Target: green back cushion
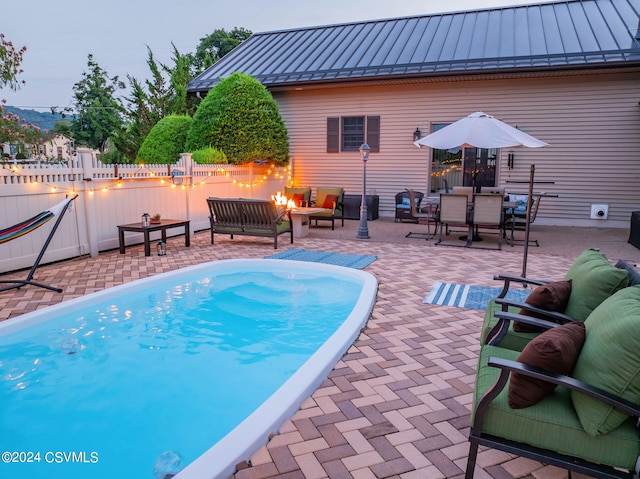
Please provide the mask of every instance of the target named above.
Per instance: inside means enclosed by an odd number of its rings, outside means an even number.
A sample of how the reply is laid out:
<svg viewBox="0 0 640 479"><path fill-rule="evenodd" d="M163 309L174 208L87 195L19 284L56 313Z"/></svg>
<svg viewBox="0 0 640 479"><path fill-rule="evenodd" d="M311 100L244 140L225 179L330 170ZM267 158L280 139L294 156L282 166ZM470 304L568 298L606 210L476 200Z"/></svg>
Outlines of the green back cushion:
<svg viewBox="0 0 640 479"><path fill-rule="evenodd" d="M311 191L311 187L285 187L284 194L288 199L294 199L294 195L303 195L302 200L306 202L310 202Z"/></svg>
<svg viewBox="0 0 640 479"><path fill-rule="evenodd" d="M573 372L575 378L588 384L595 386L622 397L636 404L640 402L640 285L626 288L618 292L606 300L591 313L585 322L586 330L586 340ZM578 416L585 430L592 435L605 434L615 429L629 416L601 402L572 391L572 400Z"/></svg>
<svg viewBox="0 0 640 479"><path fill-rule="evenodd" d="M608 262L607 258L596 249L587 249L577 258L565 276L564 280L572 280L571 292L565 313L573 318L584 321L594 309L607 298L620 289L627 286L628 274L626 270L616 268Z"/></svg>
<svg viewBox="0 0 640 479"><path fill-rule="evenodd" d="M340 187L332 188L317 187L316 192L316 200L315 205L318 207L325 207L323 206L328 195L333 195L337 196L338 200L338 204L335 211L341 210L342 197L344 189Z"/></svg>

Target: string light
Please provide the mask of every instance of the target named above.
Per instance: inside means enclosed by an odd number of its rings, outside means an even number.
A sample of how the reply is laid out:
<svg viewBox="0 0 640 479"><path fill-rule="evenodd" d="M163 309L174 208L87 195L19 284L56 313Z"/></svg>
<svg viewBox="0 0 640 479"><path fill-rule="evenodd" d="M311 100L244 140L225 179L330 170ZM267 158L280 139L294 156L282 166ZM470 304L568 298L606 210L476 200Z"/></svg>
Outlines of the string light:
<svg viewBox="0 0 640 479"><path fill-rule="evenodd" d="M269 180L269 176L276 179L284 179L285 175L276 171L271 168L267 169L267 174L258 175L256 181L250 182L240 181L232 177L232 173L222 167L218 167L214 172L208 171L205 177L199 181L191 183L192 188L206 185L209 178L219 179L222 176L230 179L230 183L244 189L249 188L256 187ZM138 180L143 178L136 176L143 169L148 169L144 164L140 164L141 168L132 173L130 177L124 179L120 176L116 178L103 180L99 179L94 181L107 181L111 183L101 187L101 191L105 193L114 188L122 188L126 179ZM50 193L55 193L61 191L73 195L77 193L74 188L60 190L59 186L41 182L36 178L29 182L34 186L41 184L47 186ZM19 165L12 165L9 169L14 175L18 176L20 171ZM152 171L146 171L147 177L158 177L158 174ZM286 175L290 182L291 176L291 165L286 167L287 173ZM159 181L161 185L167 184L166 177L160 177ZM90 195L93 195L94 189L89 187L87 190ZM186 190L186 185L182 185L182 190ZM172 183L170 186L174 188L177 186ZM214 174L219 172L219 176Z"/></svg>

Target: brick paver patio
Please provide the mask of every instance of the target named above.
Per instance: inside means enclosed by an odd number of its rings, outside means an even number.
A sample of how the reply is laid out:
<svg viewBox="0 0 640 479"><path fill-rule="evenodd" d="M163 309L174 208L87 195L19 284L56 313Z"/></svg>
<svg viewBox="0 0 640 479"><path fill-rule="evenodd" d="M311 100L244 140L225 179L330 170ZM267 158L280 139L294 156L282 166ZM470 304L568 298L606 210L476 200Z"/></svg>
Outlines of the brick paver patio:
<svg viewBox="0 0 640 479"><path fill-rule="evenodd" d="M294 246L281 240L278 252L291 247L336 252L375 255L379 258L365 269L377 277L379 284L377 302L366 328L323 383L277 433L245 463L239 464L234 479L293 478L380 478L462 478L468 451L467 435L483 311L425 304L421 302L435 281L495 286L493 275L500 272L519 274L522 267L522 247L505 247L502 251L474 250L433 246L433 241L402 239L415 225L374 222L376 230L371 241L356 241L357 222L349 222L343 230L314 229L308 238L296 239ZM123 256L114 251L101 253L98 257L76 259L40 267L34 279L65 288L62 294L31 287L0 293L0 320L122 283L203 262L233 258L260 258L274 253L271 240L222 236L211 246L208 231L194 234L191 248L185 248L183 238L168 239L168 256L144 256L142 245L128 248ZM565 471L493 450L480 450L475 478L480 479L528 478L557 479L568 477ZM550 254L541 247L529 252L528 277L561 278L576 256L570 246ZM621 257L638 260L637 250L622 244L619 234L607 245ZM570 230L563 238L567 245L578 244L585 239L572 241ZM3 275L3 279L24 277L24 272Z"/></svg>

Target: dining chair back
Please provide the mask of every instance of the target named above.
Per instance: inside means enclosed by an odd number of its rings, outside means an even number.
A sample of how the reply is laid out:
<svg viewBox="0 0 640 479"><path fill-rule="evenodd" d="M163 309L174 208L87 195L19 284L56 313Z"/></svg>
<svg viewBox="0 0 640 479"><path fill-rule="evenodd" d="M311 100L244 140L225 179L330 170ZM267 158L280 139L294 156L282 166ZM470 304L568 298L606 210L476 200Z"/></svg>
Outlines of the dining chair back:
<svg viewBox="0 0 640 479"><path fill-rule="evenodd" d="M435 244L442 244L443 231L449 234L448 227L451 225L464 225L469 227L469 233L466 239L467 243L463 246L467 246L470 244L472 232L468 206L469 202L466 194L441 194L440 199L440 204L438 214L438 221L440 224L440 234L439 239ZM453 245L456 246L461 246L463 245Z"/></svg>
<svg viewBox="0 0 640 479"><path fill-rule="evenodd" d="M453 189L453 194L463 194L467 196L468 202L472 202L473 200L473 187L469 186L454 186Z"/></svg>
<svg viewBox="0 0 640 479"><path fill-rule="evenodd" d="M499 194L485 194L482 193L474 195L472 214L472 222L474 230L481 228L499 229L498 242L498 249L501 249L501 242L504 232L503 196Z"/></svg>

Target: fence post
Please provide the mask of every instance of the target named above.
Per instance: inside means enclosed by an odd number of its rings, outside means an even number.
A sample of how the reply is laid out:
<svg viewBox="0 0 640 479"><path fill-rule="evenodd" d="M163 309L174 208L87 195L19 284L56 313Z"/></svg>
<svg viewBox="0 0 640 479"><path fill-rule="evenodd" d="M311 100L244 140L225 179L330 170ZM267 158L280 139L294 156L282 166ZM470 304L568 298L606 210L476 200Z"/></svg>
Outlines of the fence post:
<svg viewBox="0 0 640 479"><path fill-rule="evenodd" d="M95 257L99 255L98 240L98 234L95 210L95 201L92 182L93 176L93 154L91 150L87 148L78 148L77 151L81 159L82 177L84 181L84 186L83 198L85 206L85 217L87 232L87 236L89 244L89 250L91 257Z"/></svg>
<svg viewBox="0 0 640 479"><path fill-rule="evenodd" d="M194 181L193 175L194 173L193 162L191 153L181 153L181 162L184 166L185 170L185 174L188 179L186 188L186 194L185 198L186 204L186 216L190 223L190 233L194 235L194 227L191 216L191 204L192 198L191 191L193 187Z"/></svg>

